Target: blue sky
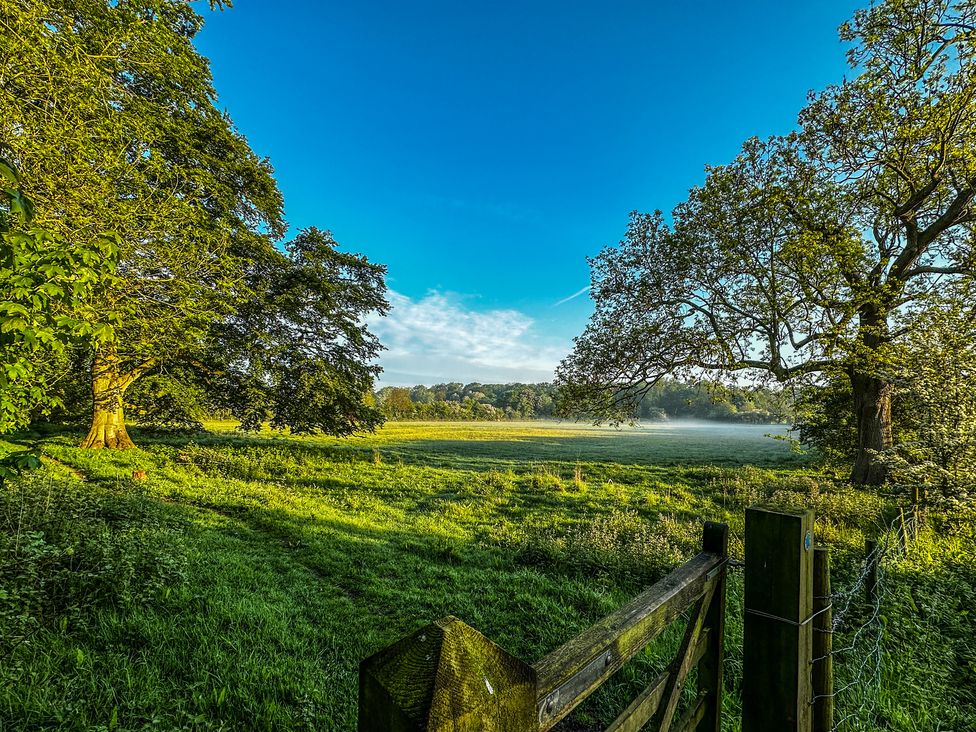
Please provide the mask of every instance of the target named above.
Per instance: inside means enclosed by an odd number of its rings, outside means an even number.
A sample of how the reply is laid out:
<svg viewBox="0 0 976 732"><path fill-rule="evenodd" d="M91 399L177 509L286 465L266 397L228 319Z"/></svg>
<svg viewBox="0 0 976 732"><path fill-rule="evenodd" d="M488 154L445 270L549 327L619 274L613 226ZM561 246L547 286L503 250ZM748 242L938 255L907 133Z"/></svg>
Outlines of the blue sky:
<svg viewBox="0 0 976 732"><path fill-rule="evenodd" d="M790 131L809 91L841 79L847 68L835 28L863 3L847 2L579 2L319 2L238 0L234 9L210 14L197 45L211 60L220 102L257 151L274 163L292 230L313 225L331 230L343 247L388 265L393 312L371 325L389 348L381 360L385 383L546 381L587 320L591 305L583 289L589 283L586 257L621 239L630 210L670 210L703 176L704 165L728 162L746 138Z"/></svg>

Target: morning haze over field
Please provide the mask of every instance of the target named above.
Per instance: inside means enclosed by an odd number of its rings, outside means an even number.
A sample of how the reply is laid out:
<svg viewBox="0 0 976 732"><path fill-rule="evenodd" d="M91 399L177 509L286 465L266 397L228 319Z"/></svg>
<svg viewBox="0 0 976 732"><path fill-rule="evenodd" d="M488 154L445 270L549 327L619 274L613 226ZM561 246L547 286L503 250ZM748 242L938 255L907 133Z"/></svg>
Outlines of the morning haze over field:
<svg viewBox="0 0 976 732"><path fill-rule="evenodd" d="M976 0L830 0L823 2L392 2L128 0L0 0L0 731L324 730L346 732L976 732Z"/></svg>

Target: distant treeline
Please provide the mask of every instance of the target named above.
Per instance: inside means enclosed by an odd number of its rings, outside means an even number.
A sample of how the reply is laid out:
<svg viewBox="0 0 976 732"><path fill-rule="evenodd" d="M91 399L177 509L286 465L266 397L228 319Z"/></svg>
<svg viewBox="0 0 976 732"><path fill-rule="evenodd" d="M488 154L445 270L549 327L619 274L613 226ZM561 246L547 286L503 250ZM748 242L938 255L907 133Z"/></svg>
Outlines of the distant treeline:
<svg viewBox="0 0 976 732"><path fill-rule="evenodd" d="M454 421L482 420L487 421L552 418L559 416L559 395L557 387L550 383L530 384L491 384L454 382L430 386L384 387L375 394L376 402L387 419L449 420ZM762 387L740 387L710 384L690 384L674 381L663 381L650 388L634 416L646 422L680 418L690 418L749 423L784 423L793 420L792 400L784 392Z"/></svg>

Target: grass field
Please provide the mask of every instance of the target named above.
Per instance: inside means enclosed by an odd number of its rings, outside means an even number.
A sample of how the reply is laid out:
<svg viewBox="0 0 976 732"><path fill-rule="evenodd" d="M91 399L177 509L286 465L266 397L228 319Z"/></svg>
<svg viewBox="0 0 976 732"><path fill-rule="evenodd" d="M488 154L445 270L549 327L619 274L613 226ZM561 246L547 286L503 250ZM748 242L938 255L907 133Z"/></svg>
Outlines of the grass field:
<svg viewBox="0 0 976 732"><path fill-rule="evenodd" d="M195 437L135 435L142 450L122 452L81 451L73 434L39 438L47 459L42 470L5 488L0 499L0 655L0 729L355 729L357 664L361 659L435 618L455 614L525 660L535 661L697 551L704 519L730 523L733 553L740 555L744 507L756 502L816 508L818 538L834 547L835 583L842 587L856 573L864 538L884 528L892 505L810 468L785 443L764 436L781 428L759 426L663 425L621 431L552 423L393 423L367 438L243 436L220 424ZM933 519L910 555L887 567L882 621L865 638L883 643L879 680L860 645L838 663L838 684L854 683L839 700L845 729L976 730L976 632L973 627L976 532L971 524ZM577 712L572 723L580 730L608 722L663 662L675 641L673 631ZM727 668L727 729L736 729L737 687L741 668L740 575L732 573ZM853 638L859 614L854 610L837 643ZM133 470L146 470L147 480L133 481Z"/></svg>

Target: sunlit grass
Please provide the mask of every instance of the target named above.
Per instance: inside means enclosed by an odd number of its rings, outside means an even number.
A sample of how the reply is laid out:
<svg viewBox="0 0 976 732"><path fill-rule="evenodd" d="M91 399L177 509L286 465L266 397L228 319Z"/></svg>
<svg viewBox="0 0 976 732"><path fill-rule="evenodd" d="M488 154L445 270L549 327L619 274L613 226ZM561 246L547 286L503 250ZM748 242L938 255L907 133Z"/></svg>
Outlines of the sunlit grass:
<svg viewBox="0 0 976 732"><path fill-rule="evenodd" d="M886 522L886 500L852 490L811 469L783 443L764 437L769 427L666 426L622 431L553 423L393 423L367 438L288 437L267 432L251 437L234 433L230 424L209 425L213 432L192 437L136 435L142 450L122 452L78 450L73 435L43 438L45 469L3 496L4 525L13 536L37 530L52 552L35 559L40 574L89 556L96 578L58 589L73 601L30 600L44 615L10 653L0 697L0 716L21 728L209 729L264 728L355 729L357 662L401 636L438 617L455 614L525 660L534 660L570 638L697 550L703 520L723 521L731 525L733 551L740 555L744 507L756 502L814 506L819 535L835 547L839 582L855 569L864 538ZM888 634L894 638L916 626L927 628L927 647L889 659L882 728L925 729L903 720L940 720L946 730L973 718L963 694L974 686L964 659L944 662L942 674L932 674L933 654L959 654L966 645L964 617L952 615L968 597L958 586L972 534L925 536L911 562L898 569L906 587L926 586L927 614L911 612L904 593L893 595ZM662 663L675 642L674 631L576 714L578 724L606 723ZM734 730L741 624L729 617L728 709ZM120 558L157 556L161 563L130 570ZM733 608L742 579L732 575ZM92 532L101 538L91 545L78 537ZM132 480L134 470L146 470L146 480ZM909 691L924 683L926 694Z"/></svg>

